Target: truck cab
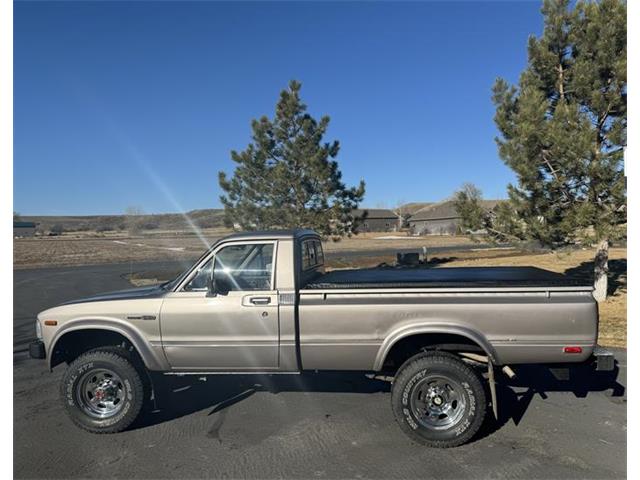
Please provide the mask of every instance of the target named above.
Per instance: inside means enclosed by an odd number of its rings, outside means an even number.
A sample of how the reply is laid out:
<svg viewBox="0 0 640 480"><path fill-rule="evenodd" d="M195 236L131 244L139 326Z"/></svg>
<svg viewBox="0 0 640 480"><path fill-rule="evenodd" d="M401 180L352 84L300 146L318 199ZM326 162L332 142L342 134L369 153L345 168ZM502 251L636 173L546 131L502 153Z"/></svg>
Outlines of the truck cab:
<svg viewBox="0 0 640 480"><path fill-rule="evenodd" d="M171 369L191 371L226 371L297 372L299 368L296 349L296 323L295 319L296 281L301 275L303 281L324 271L324 259L320 237L312 231L299 230L290 232L268 232L234 235L219 242L188 271L172 285L164 298L160 314L163 349Z"/></svg>

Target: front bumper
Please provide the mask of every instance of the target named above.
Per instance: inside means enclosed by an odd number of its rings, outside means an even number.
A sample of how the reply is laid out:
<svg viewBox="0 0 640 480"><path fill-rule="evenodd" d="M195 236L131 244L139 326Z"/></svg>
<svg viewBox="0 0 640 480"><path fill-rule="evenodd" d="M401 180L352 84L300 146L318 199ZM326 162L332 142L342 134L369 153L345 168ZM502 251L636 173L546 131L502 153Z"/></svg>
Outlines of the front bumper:
<svg viewBox="0 0 640 480"><path fill-rule="evenodd" d="M31 358L38 359L46 359L46 352L45 347L43 342L39 340L32 342L29 346L29 353Z"/></svg>

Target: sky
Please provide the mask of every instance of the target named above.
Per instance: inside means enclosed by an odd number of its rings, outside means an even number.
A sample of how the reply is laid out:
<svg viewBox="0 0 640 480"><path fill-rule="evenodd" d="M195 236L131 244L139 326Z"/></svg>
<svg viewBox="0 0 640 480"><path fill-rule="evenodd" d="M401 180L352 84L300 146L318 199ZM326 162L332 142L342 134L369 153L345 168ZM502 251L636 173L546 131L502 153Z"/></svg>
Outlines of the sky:
<svg viewBox="0 0 640 480"><path fill-rule="evenodd" d="M23 215L81 215L122 213L132 205L150 213L220 207L217 171L233 172L230 150L244 150L251 140L250 121L263 115L273 116L279 93L292 78L302 82L302 97L312 115L332 117L326 141L340 140L338 160L346 185L356 185L362 177L366 183L365 207L394 207L401 202L439 201L448 197L465 182L474 182L488 198L505 198L507 184L516 179L498 156L491 88L498 75L514 83L525 66L527 36L541 34L542 20L539 2L278 2L19 2L14 3L14 210Z"/></svg>

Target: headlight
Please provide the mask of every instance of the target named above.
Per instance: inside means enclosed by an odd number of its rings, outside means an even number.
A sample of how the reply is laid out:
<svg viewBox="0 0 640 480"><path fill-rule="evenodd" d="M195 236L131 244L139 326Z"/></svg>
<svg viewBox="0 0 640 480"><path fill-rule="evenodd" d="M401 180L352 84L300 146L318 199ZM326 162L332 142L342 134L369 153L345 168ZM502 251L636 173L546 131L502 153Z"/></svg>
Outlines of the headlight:
<svg viewBox="0 0 640 480"><path fill-rule="evenodd" d="M36 320L36 335L39 340L42 340L43 337L42 332L42 328L39 320Z"/></svg>

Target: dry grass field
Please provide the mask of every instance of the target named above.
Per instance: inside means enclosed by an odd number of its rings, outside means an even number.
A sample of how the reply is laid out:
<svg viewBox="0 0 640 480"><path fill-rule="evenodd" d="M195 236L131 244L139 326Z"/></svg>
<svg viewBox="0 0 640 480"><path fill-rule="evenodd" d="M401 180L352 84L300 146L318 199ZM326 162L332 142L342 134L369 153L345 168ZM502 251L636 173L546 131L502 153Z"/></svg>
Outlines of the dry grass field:
<svg viewBox="0 0 640 480"><path fill-rule="evenodd" d="M14 239L14 269L113 263L193 259L199 256L207 247L223 236L230 234L229 230L218 228L202 229L202 236L174 231L156 231L144 233L133 238L121 233L98 234L89 232L81 232L52 237L22 238ZM410 237L403 234L365 233L336 242L325 242L326 252L379 250L388 249L392 252L396 249L430 247L449 245L468 245L472 243L468 237Z"/></svg>
<svg viewBox="0 0 640 480"><path fill-rule="evenodd" d="M132 238L125 234L109 233L100 235L86 232L67 234L55 237L16 238L13 244L14 269L114 263L192 259L200 255L206 248L207 242L211 243L230 232L223 229L204 229L202 240L195 235L186 235L181 232L154 232L152 236L143 234Z"/></svg>

